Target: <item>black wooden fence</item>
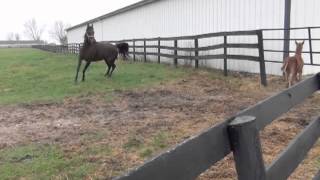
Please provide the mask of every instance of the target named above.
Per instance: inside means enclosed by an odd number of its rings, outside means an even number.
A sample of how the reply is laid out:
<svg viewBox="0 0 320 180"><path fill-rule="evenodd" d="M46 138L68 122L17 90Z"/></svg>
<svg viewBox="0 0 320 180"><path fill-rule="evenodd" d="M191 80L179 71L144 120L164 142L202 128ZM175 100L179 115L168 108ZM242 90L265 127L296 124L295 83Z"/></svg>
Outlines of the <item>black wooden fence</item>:
<svg viewBox="0 0 320 180"><path fill-rule="evenodd" d="M193 60L195 68L199 68L199 61L204 60L224 59L224 73L227 77L228 73L228 60L232 59L235 60L245 60L254 61L260 64L260 72L261 82L265 87L267 83L265 64L264 57L263 38L262 30L253 30L251 31L243 31L225 32L213 33L190 36L171 37L165 38L134 39L130 39L118 41L107 41L112 43L125 42L130 44L131 51L129 52L135 62L137 59L137 55L143 55L143 61L146 62L147 60L147 56L156 56L159 64L162 58L171 58L175 67L178 67L178 60L184 59ZM81 44L70 44L67 46L52 46L48 45L38 46L33 47L54 52L61 52L63 53L67 51L71 53L78 53L81 46ZM258 56L242 55L238 55L230 54L228 51L229 48L256 49L258 52ZM234 36L243 36L241 37L255 36L257 40L255 43L232 43L228 42L228 37L232 37ZM213 45L209 46L199 47L199 40L211 38L219 38L223 38L223 43ZM191 48L179 47L179 41L192 40L195 46ZM200 55L200 52L207 52L211 50L218 50L220 49L224 50L222 54L212 54ZM165 42L173 42L174 46L169 46L161 45ZM179 55L180 52L187 52L194 53L194 55ZM174 53L162 53L161 50L172 50ZM148 45L147 42L156 42L158 45ZM151 49L157 49L157 52L153 52L147 51ZM143 52L136 50L138 49L143 49ZM144 45L138 45L139 43Z"/></svg>
<svg viewBox="0 0 320 180"><path fill-rule="evenodd" d="M146 62L147 60L147 56L156 56L159 64L162 58L169 58L173 59L173 63L176 68L178 65L178 61L184 59L193 60L195 68L199 68L199 61L203 60L207 60L224 59L224 73L227 77L228 73L228 60L245 60L258 62L260 65L260 71L261 83L266 86L267 84L265 65L264 57L263 38L262 30L254 30L252 31L244 31L224 32L204 34L191 36L169 37L164 38L160 37L156 38L140 39L129 39L118 41L108 41L114 43L123 42L127 42L131 44L131 50L129 53L133 56L133 61L137 60L136 56L139 55L143 56L143 61ZM258 56L242 55L237 55L229 53L228 48L256 49L259 53L258 52ZM228 37L233 37L235 36L243 36L241 37L255 36L257 40L256 43L234 43L228 42ZM223 38L223 43L200 47L199 44L199 40L213 38L219 38ZM193 47L179 47L179 42L182 41L187 41L186 40L193 41ZM200 55L200 52L208 52L211 50L218 50L223 49L223 53L219 54L212 54ZM187 52L194 53L194 55L178 55L182 52ZM174 53L162 53L161 50L172 50ZM173 46L161 45L165 42L172 42ZM151 49L156 49L158 52L153 52L147 51ZM157 45L148 45L148 43L153 43ZM137 51L137 49L143 49L143 51ZM141 44L143 45L136 45Z"/></svg>
<svg viewBox="0 0 320 180"><path fill-rule="evenodd" d="M320 136L320 116L314 120L290 143L270 166L265 167L262 157L258 132L278 117L320 89L320 72L296 85L253 106L239 113L235 116L211 128L197 136L193 137L178 145L174 148L153 159L123 176L115 179L120 180L189 180L194 179L211 166L222 159L232 151L234 155L238 177L241 180L261 180L265 179L270 180L286 180L301 162ZM319 178L320 171L314 178Z"/></svg>
<svg viewBox="0 0 320 180"><path fill-rule="evenodd" d="M282 57L287 57L289 53L293 53L296 51L290 50L290 42L295 41L307 41L304 43L308 45L308 51L303 51L302 54L309 54L310 58L309 62L305 59L305 65L320 66L320 62L314 62L314 55L316 54L320 54L320 49L318 49L314 48L314 43L318 42L319 44L320 40L320 27L296 27L298 28L282 29L284 28L265 29L261 30L265 33L268 32L280 32L284 33L286 31L290 32L289 33L289 37L288 39L282 38L274 38L276 37L268 38L263 38L264 43L265 42L283 42L284 44L284 48L283 50L277 49L264 49L265 54L266 53L280 53L285 55ZM279 59L281 60L275 60L265 59L266 62L279 63L283 63L283 58ZM300 32L301 35L297 38L297 37L292 38L292 37L295 32L296 31ZM315 31L319 31L315 33L312 32Z"/></svg>

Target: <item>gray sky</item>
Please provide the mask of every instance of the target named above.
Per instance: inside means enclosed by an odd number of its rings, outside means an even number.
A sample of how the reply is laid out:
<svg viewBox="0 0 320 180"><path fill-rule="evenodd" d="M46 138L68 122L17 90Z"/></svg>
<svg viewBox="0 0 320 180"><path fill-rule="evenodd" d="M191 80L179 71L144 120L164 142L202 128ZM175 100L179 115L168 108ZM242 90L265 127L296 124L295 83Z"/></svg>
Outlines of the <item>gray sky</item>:
<svg viewBox="0 0 320 180"><path fill-rule="evenodd" d="M0 18L0 40L5 40L10 32L19 33L22 39L28 39L24 34L24 23L34 17L39 25L45 27L45 31L42 39L48 40L50 42L54 41L49 37L48 31L52 29L53 24L55 20L60 20L71 25L75 25L118 9L134 3L141 0L5 0L1 3Z"/></svg>

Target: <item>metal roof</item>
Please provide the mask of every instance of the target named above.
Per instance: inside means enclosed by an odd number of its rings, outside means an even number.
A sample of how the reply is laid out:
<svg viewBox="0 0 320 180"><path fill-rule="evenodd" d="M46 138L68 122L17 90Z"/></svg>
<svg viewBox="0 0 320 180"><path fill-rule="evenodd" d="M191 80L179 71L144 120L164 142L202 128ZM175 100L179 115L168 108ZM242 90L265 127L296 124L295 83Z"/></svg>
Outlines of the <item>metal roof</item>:
<svg viewBox="0 0 320 180"><path fill-rule="evenodd" d="M136 3L125 7L109 13L98 17L84 22L80 24L73 26L67 29L66 30L66 31L70 31L71 30L85 25L89 23L93 23L110 17L114 16L118 14L126 12L143 6L161 0L143 0Z"/></svg>

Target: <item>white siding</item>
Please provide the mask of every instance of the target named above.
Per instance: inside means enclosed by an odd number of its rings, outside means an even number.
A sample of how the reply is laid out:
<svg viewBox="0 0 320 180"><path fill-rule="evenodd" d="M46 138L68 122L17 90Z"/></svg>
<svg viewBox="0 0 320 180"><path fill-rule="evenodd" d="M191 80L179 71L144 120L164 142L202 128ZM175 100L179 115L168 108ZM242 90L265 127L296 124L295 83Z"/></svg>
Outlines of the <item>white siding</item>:
<svg viewBox="0 0 320 180"><path fill-rule="evenodd" d="M215 32L227 31L250 30L264 28L283 28L284 20L284 0L163 0L123 13L119 14L95 23L94 24L97 40L116 40L138 38L165 37L201 34ZM259 63L238 61L230 60L227 66L233 70L237 70L251 72L259 72ZM84 27L72 30L68 32L69 43L84 41L83 40ZM267 73L272 74L280 74L280 64L267 63ZM257 42L256 38L249 37L235 38L230 37L227 41L238 42ZM281 50L284 44L277 42L265 42L265 49L277 49ZM209 60L201 64L218 68L222 68L222 60ZM256 55L257 51L248 50L230 49L230 53L237 54ZM217 38L205 39L198 43L201 46L218 43L222 39ZM281 60L281 55L273 53L266 53L266 59L271 60ZM282 38L283 34L279 32L264 33L264 37L277 37ZM193 45L190 41L179 42L179 46L189 47ZM319 8L318 0L305 0L304 2L316 3ZM221 51L208 51L201 54L212 53L221 53ZM293 0L293 4L302 2L301 0ZM308 21L308 18L304 18L301 22ZM313 7L315 15L317 10ZM311 21L309 25L315 25ZM304 14L299 15L304 17ZM316 19L311 20L316 22Z"/></svg>
<svg viewBox="0 0 320 180"><path fill-rule="evenodd" d="M292 0L291 19L291 27L301 27L320 26L320 1L318 0ZM306 30L294 30L296 31L292 31L291 36L293 38L308 38L308 31ZM313 73L320 72L320 67L309 66L305 66L304 69L304 73L307 74ZM312 43L313 51L320 51L320 41L313 41ZM311 31L313 39L314 38L320 38L320 29L314 29ZM320 64L320 54L313 54L313 57L314 63ZM310 63L310 55L308 54L303 54L304 61L307 63ZM304 47L304 51L309 51L309 41L305 41ZM293 40L290 45L292 51L295 49L295 44Z"/></svg>

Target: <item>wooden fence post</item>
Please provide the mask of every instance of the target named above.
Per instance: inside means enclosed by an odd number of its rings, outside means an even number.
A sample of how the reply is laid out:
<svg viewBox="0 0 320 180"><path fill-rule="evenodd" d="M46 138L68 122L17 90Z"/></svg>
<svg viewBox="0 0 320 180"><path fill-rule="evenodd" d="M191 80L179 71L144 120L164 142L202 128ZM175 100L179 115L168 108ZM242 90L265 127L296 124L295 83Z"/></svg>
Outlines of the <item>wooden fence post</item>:
<svg viewBox="0 0 320 180"><path fill-rule="evenodd" d="M148 61L147 60L146 55L146 39L144 39L144 62Z"/></svg>
<svg viewBox="0 0 320 180"><path fill-rule="evenodd" d="M228 76L227 63L227 35L224 35L224 76Z"/></svg>
<svg viewBox="0 0 320 180"><path fill-rule="evenodd" d="M308 33L309 43L310 57L310 64L313 64L313 57L312 42L311 29L312 28L308 27Z"/></svg>
<svg viewBox="0 0 320 180"><path fill-rule="evenodd" d="M136 52L135 43L135 39L133 39L133 61L136 61Z"/></svg>
<svg viewBox="0 0 320 180"><path fill-rule="evenodd" d="M161 46L160 36L158 39L158 62L160 65L160 51L161 53L160 44Z"/></svg>
<svg viewBox="0 0 320 180"><path fill-rule="evenodd" d="M260 68L260 72L261 84L265 86L267 86L266 70L265 65L264 53L263 40L263 35L262 30L257 30L258 43L259 51L259 58Z"/></svg>
<svg viewBox="0 0 320 180"><path fill-rule="evenodd" d="M176 67L177 69L178 64L178 60L177 55L179 54L177 54L178 40L174 40L174 48L175 46L174 55L175 55L174 60L174 67Z"/></svg>
<svg viewBox="0 0 320 180"><path fill-rule="evenodd" d="M199 66L199 51L198 50L199 46L198 42L198 38L195 38L195 43L194 41L195 45L194 45L196 50L195 51L195 68L198 68Z"/></svg>
<svg viewBox="0 0 320 180"><path fill-rule="evenodd" d="M231 146L236 164L236 168L238 176L238 180L266 180L266 172L263 161L260 141L259 137L259 133L256 126L256 118L251 116L242 116L240 117L236 117L228 126L228 130Z"/></svg>

